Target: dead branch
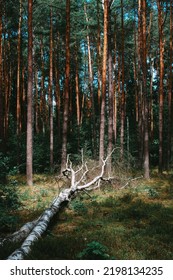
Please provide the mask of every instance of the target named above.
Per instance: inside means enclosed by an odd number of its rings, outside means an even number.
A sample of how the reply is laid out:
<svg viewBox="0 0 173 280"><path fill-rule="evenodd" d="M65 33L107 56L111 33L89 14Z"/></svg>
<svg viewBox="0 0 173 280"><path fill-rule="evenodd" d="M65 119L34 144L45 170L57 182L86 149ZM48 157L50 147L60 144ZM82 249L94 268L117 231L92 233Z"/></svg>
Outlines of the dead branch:
<svg viewBox="0 0 173 280"><path fill-rule="evenodd" d="M90 181L82 185L81 184L85 177L88 171L87 163L84 162L82 157L82 166L75 171L68 155L66 165L66 170L64 170L64 175L68 172L71 176L71 187L60 192L58 196L54 199L52 203L35 222L32 226L30 231L19 249L15 250L8 258L10 260L22 260L25 256L29 254L31 250L31 245L38 240L41 236L47 229L50 221L53 217L60 209L64 204L64 203L68 204L68 203L74 196L77 192L86 190L92 187L92 189L98 188L100 185L100 181L103 177L105 171L105 167L107 162L109 158L112 154L114 150L105 158L107 159L102 159L102 164L100 174ZM13 234L18 238L14 240L18 240L23 237L24 227L29 228L29 222L17 232ZM82 174L78 180L76 176L82 171L83 170Z"/></svg>
<svg viewBox="0 0 173 280"><path fill-rule="evenodd" d="M120 189L124 189L125 188L133 181L143 178L142 174L141 176L135 178L129 179L129 180L125 185L120 188Z"/></svg>

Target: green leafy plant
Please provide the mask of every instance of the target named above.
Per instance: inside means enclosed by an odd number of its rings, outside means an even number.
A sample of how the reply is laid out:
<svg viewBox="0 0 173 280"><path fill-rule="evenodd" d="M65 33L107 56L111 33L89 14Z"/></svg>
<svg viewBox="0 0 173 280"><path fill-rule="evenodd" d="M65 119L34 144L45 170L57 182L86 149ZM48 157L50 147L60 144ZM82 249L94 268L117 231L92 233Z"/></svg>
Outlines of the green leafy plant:
<svg viewBox="0 0 173 280"><path fill-rule="evenodd" d="M2 184L6 183L6 179L7 179L6 177L9 170L8 164L9 162L9 158L4 156L1 152L0 155L0 184Z"/></svg>
<svg viewBox="0 0 173 280"><path fill-rule="evenodd" d="M153 199L156 198L160 197L159 196L159 194L155 189L151 188L149 189L148 190L148 196Z"/></svg>
<svg viewBox="0 0 173 280"><path fill-rule="evenodd" d="M77 258L83 260L89 259L90 260L107 260L111 259L110 255L108 253L108 248L102 244L96 241L91 241L93 242L88 243L85 249L77 255Z"/></svg>
<svg viewBox="0 0 173 280"><path fill-rule="evenodd" d="M84 203L79 200L75 200L74 202L73 200L71 207L72 205L72 208L76 213L80 215L87 214L88 210L86 206L85 207Z"/></svg>

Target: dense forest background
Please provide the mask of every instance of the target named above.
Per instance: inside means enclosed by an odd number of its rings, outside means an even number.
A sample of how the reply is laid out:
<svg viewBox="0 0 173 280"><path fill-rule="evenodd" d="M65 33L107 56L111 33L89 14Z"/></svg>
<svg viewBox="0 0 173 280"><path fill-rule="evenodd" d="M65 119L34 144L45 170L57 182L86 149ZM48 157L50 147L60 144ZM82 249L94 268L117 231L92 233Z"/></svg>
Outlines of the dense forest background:
<svg viewBox="0 0 173 280"><path fill-rule="evenodd" d="M173 210L172 205L173 129L172 72L172 0L77 0L51 0L47 1L35 0L22 0L6 1L0 0L0 220L1 230L0 234L1 258L7 258L17 246L23 246L12 254L9 258L53 259L113 259L172 259L172 224ZM78 190L81 194L73 199L69 207L54 217L64 204L66 204ZM42 239L33 246L33 240L44 234L49 225L49 229ZM98 188L92 195L87 191L92 184L92 189ZM18 230L25 223L26 236L23 236L23 230ZM29 242L19 244L28 234ZM17 231L9 238L6 234Z"/></svg>
<svg viewBox="0 0 173 280"><path fill-rule="evenodd" d="M144 168L144 177L149 177L149 167L158 167L160 173L165 169L169 169L172 162L172 87L172 1L130 1L124 0L118 1L32 1L30 11L27 1L1 1L0 28L0 106L1 176L8 171L25 173L27 165L33 165L33 172L55 171L66 162L67 153L73 154L77 162L82 147L86 156L97 160L107 154L115 147L119 148L113 156L113 161L121 162L125 165L136 164L136 168ZM108 167L111 171L111 162Z"/></svg>

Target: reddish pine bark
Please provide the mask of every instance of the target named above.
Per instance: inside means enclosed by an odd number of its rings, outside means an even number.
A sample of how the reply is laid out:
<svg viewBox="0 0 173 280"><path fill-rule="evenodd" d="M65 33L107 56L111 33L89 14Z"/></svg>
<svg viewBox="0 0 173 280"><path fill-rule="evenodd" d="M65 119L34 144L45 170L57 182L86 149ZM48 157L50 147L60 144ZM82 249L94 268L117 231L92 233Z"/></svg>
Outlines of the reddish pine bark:
<svg viewBox="0 0 173 280"><path fill-rule="evenodd" d="M170 167L171 153L171 146L172 142L171 139L172 135L171 131L172 123L172 62L173 64L172 55L173 50L172 43L172 39L173 41L172 34L172 7L173 3L172 0L170 0L170 37L169 58L169 75L168 92L168 137L167 154L167 167L168 171Z"/></svg>
<svg viewBox="0 0 173 280"><path fill-rule="evenodd" d="M113 98L113 75L112 70L113 66L112 53L112 48L111 44L112 42L111 37L112 39L111 28L111 10L109 5L108 18L109 16L108 25L108 95L109 103L108 122L108 147L107 154L111 154L111 152L113 148L113 102L115 101ZM107 169L109 174L111 173L112 167L112 158L110 157L107 164Z"/></svg>
<svg viewBox="0 0 173 280"><path fill-rule="evenodd" d="M125 97L124 82L125 77L124 64L124 13L123 0L121 0L121 26L122 30L121 45L121 49L122 53L121 58L121 79L122 85L121 98L121 120L120 137L120 151L121 159L123 159L124 153L124 135L125 117Z"/></svg>

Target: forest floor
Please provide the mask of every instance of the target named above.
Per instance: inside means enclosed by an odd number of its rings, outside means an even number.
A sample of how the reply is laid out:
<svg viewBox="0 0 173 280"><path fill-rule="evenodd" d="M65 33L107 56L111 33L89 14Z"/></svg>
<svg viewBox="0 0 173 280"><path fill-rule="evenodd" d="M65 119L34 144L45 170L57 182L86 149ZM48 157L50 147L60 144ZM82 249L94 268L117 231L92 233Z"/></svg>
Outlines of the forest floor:
<svg viewBox="0 0 173 280"><path fill-rule="evenodd" d="M89 195L85 193L81 193L64 209L54 218L49 228L42 238L34 244L31 253L27 258L32 259L116 259L128 260L155 259L173 259L173 175L167 174L159 177L153 174L150 180L140 179L132 182L125 188L121 188L116 184L106 184L100 189L90 192ZM1 188L0 213L0 238L17 230L25 223L38 217L60 191L59 184L52 175L34 175L34 185L32 188L25 185L25 177L18 175L9 177L8 185ZM5 244L0 251L0 259L6 259L20 244Z"/></svg>

